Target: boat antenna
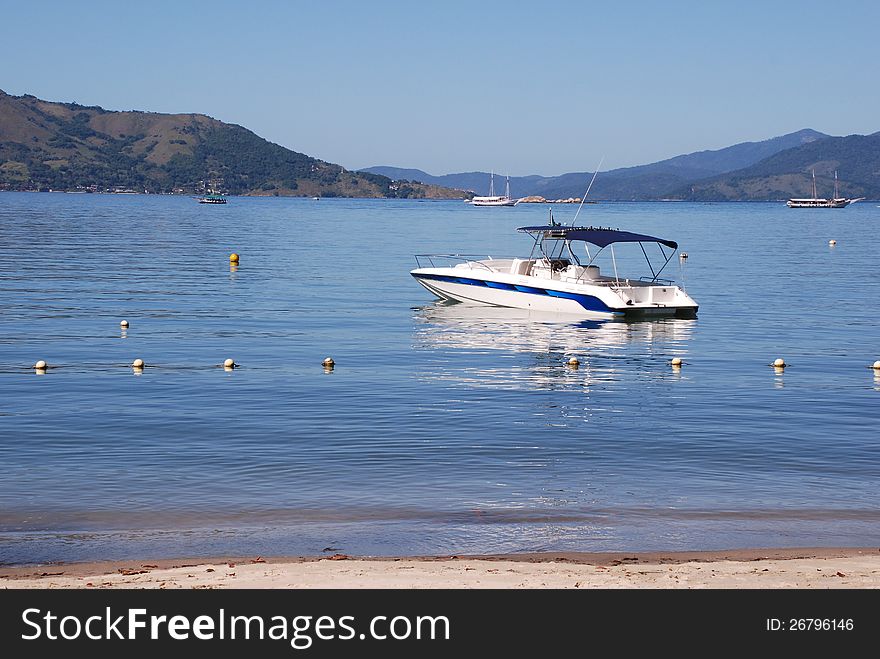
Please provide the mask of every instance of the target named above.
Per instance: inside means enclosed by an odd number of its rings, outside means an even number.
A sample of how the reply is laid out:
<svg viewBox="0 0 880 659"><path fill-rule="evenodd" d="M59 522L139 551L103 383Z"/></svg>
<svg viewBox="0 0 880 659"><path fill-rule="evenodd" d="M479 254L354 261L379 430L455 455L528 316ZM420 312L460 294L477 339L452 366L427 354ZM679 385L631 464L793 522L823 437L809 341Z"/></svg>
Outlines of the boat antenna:
<svg viewBox="0 0 880 659"><path fill-rule="evenodd" d="M574 227L582 207L600 169L604 160L604 154L594 172L594 173L585 193L582 198L580 204L573 220L572 221L572 225Z"/></svg>

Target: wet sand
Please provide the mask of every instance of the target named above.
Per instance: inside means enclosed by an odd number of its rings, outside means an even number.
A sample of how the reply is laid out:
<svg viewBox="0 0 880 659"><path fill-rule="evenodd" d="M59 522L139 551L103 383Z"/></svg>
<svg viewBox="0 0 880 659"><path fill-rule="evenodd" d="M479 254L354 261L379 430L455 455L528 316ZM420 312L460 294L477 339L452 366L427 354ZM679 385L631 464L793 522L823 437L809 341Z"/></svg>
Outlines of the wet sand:
<svg viewBox="0 0 880 659"><path fill-rule="evenodd" d="M339 554L314 557L238 557L59 564L0 568L0 588L161 588L396 588L661 588L748 588L842 589L880 587L880 548L819 548L683 552L587 553L570 552L499 555L375 558L347 556Z"/></svg>

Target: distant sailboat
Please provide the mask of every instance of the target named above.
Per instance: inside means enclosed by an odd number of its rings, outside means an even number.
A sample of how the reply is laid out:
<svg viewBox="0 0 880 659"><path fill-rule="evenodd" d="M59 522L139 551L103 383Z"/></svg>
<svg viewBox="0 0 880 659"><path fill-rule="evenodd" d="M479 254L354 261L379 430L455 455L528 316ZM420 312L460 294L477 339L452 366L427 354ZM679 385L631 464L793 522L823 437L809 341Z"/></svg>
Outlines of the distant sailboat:
<svg viewBox="0 0 880 659"><path fill-rule="evenodd" d="M852 203L863 200L865 197L852 199L840 197L839 192L838 174L835 170L834 196L830 199L822 198L818 198L817 193L815 173L812 169L812 198L795 198L789 199L786 203L789 208L842 208Z"/></svg>
<svg viewBox="0 0 880 659"><path fill-rule="evenodd" d="M501 196L495 195L494 186L494 171L490 175L490 187L488 196L477 196L473 197L470 203L475 206L515 206L519 200L515 200L510 198L509 176L507 177L506 182L505 195Z"/></svg>

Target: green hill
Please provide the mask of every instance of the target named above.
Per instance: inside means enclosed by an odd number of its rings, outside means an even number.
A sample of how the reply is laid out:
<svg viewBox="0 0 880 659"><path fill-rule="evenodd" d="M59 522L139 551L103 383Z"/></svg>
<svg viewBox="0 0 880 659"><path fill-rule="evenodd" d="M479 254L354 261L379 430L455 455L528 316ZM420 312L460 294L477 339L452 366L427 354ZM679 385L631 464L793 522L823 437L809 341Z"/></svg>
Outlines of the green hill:
<svg viewBox="0 0 880 659"><path fill-rule="evenodd" d="M396 181L378 174L351 172L342 167L276 145L237 125L228 124L201 114L165 114L133 111L117 112L70 103L47 102L28 95L16 97L0 91L0 189L15 190L49 189L58 190L89 189L99 191L124 188L136 191L198 193L210 188L230 194L308 196L427 198L464 198L470 196L468 192L407 181Z"/></svg>
<svg viewBox="0 0 880 659"><path fill-rule="evenodd" d="M839 175L840 194L849 198L863 197L880 200L880 133L870 135L853 135L845 137L831 137L782 151L749 167L692 183L676 190L669 196L689 200L781 200L793 197L811 197L812 171L816 173L818 197L831 197L833 192L835 170Z"/></svg>

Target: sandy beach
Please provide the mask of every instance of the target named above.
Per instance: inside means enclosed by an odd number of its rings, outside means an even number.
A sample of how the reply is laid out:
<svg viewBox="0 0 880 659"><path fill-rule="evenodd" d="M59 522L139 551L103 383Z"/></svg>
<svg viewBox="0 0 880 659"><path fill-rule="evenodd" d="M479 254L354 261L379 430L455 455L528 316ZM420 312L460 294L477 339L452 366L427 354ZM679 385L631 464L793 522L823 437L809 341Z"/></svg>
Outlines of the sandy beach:
<svg viewBox="0 0 880 659"><path fill-rule="evenodd" d="M562 553L468 556L376 558L354 557L340 554L318 557L252 557L61 564L0 568L0 588L23 589L139 588L150 589L200 588L359 588L400 589L541 588L564 589L572 588L735 589L741 588L844 589L880 587L880 548L855 548L843 549L801 549L743 550L724 552L618 553Z"/></svg>

